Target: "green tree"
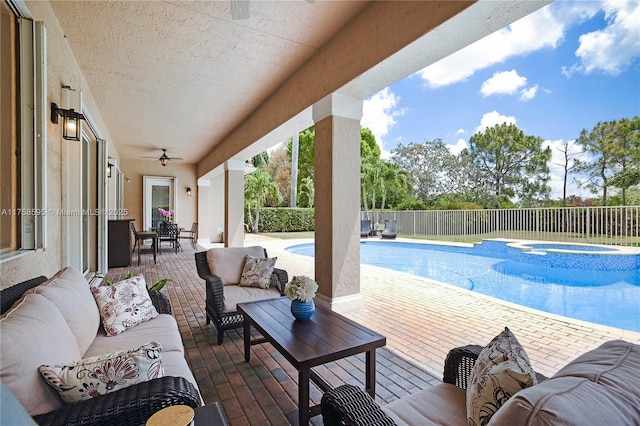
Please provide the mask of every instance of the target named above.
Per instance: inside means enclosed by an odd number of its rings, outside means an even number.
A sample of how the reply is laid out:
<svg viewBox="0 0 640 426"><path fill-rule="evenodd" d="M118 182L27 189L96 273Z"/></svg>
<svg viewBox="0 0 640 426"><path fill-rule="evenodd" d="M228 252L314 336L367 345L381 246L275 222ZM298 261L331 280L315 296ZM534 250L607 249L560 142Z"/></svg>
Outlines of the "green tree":
<svg viewBox="0 0 640 426"><path fill-rule="evenodd" d="M615 125L616 129L615 144L615 158L619 169L610 180L611 185L621 189L622 194L622 204L626 206L629 201L627 195L627 191L633 186L640 184L640 117L636 116L631 119L621 119Z"/></svg>
<svg viewBox="0 0 640 426"><path fill-rule="evenodd" d="M281 202L282 198L275 183L271 180L271 176L267 172L262 169L258 168L254 172L250 173L245 176L244 193L245 197L245 208L248 214L249 223L251 226L251 232L258 232L258 228L260 208L264 206L269 196L273 197ZM255 216L252 212L252 209L255 209Z"/></svg>
<svg viewBox="0 0 640 426"><path fill-rule="evenodd" d="M409 173L415 196L426 205L434 205L440 195L458 192L463 188L463 182L456 156L452 154L441 139L435 139L419 144L411 142L406 146L400 145L392 151L391 161Z"/></svg>
<svg viewBox="0 0 640 426"><path fill-rule="evenodd" d="M361 127L360 135L361 139L361 158L374 157L380 158L381 152L374 135L371 130L367 128Z"/></svg>
<svg viewBox="0 0 640 426"><path fill-rule="evenodd" d="M306 176L303 180L300 186L300 194L305 196L304 197L307 201L307 207L314 207L315 197L315 186L314 181L311 176Z"/></svg>
<svg viewBox="0 0 640 426"><path fill-rule="evenodd" d="M312 126L299 133L298 169L297 180L297 187L298 191L297 196L299 205L304 205L308 206L313 204L313 200L308 200L308 194L301 192L301 186L303 181L307 178L314 179L315 167L314 163L315 147L315 127ZM292 144L292 140L289 138L286 151L289 161L291 161Z"/></svg>
<svg viewBox="0 0 640 426"><path fill-rule="evenodd" d="M474 134L469 141L469 148L462 151L461 158L474 165L477 181L486 187L491 195L488 206L496 208L514 203L512 197L518 197L522 206L536 205L547 199L551 188L546 184L550 178L548 164L551 157L551 148L542 149L542 138L526 135L513 124L504 123L487 129L483 132Z"/></svg>
<svg viewBox="0 0 640 426"><path fill-rule="evenodd" d="M637 116L632 119L623 119L616 121L600 122L590 131L583 129L576 143L581 146L585 155L585 159L576 160L575 172L583 174L587 179L586 183L578 181L594 194L601 190L602 205L608 205L608 190L612 185L622 189L622 201L626 202L626 190L640 181L640 177L636 173L638 166L637 155L640 120Z"/></svg>

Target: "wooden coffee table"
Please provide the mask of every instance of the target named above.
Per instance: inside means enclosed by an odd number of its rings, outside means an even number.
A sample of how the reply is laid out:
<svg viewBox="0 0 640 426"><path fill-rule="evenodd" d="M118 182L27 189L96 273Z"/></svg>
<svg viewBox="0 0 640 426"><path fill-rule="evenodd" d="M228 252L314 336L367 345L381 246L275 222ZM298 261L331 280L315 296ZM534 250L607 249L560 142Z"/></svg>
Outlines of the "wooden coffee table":
<svg viewBox="0 0 640 426"><path fill-rule="evenodd" d="M250 345L269 342L298 370L299 386L299 425L308 426L310 417L320 414L320 404L310 407L309 394L309 381L313 381L323 392L332 388L311 369L316 366L361 353L366 353L365 390L375 399L376 349L387 344L385 337L357 323L318 305L315 312L308 322L295 321L290 311L291 300L284 298L238 304L238 310L244 317L244 342L245 360L250 361ZM262 334L263 338L252 340L250 330L252 325Z"/></svg>

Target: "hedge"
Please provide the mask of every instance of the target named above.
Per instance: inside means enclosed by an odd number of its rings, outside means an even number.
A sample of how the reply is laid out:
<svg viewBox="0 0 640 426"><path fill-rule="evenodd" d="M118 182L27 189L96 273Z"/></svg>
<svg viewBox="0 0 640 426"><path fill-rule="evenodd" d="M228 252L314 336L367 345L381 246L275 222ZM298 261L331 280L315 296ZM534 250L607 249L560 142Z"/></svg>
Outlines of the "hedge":
<svg viewBox="0 0 640 426"><path fill-rule="evenodd" d="M313 208L264 207L260 209L260 215L258 227L259 232L292 232L311 231L315 230L314 212Z"/></svg>

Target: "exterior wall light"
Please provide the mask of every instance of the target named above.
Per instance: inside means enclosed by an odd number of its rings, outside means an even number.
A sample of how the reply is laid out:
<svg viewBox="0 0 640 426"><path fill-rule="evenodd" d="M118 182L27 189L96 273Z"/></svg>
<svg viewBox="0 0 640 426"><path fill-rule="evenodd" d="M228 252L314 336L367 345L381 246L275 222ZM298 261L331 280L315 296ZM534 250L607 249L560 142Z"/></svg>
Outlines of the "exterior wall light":
<svg viewBox="0 0 640 426"><path fill-rule="evenodd" d="M51 115L50 119L53 124L58 124L58 116L63 117L63 139L68 140L80 141L80 120L85 120L84 115L73 110L75 109L63 109L58 107L57 104L52 102L51 105Z"/></svg>
<svg viewBox="0 0 640 426"><path fill-rule="evenodd" d="M192 193L191 188L189 187L186 188L186 193L187 197L191 197Z"/></svg>

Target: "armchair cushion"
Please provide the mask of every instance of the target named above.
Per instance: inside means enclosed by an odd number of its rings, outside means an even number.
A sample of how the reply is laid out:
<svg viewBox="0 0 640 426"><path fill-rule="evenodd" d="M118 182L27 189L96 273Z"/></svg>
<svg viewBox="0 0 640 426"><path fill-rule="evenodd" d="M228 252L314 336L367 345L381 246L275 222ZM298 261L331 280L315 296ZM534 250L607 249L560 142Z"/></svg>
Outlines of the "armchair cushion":
<svg viewBox="0 0 640 426"><path fill-rule="evenodd" d="M235 285L239 284L245 262L245 256L250 256L258 258L266 258L265 253L263 248L259 246L254 246L250 247L236 247L214 248L208 250L206 254L207 260L211 274L219 277L222 281L223 285Z"/></svg>
<svg viewBox="0 0 640 426"><path fill-rule="evenodd" d="M224 293L224 312L237 312L237 303L243 303L281 297L280 291L274 287L270 287L267 289L253 287L235 286L225 286Z"/></svg>
<svg viewBox="0 0 640 426"><path fill-rule="evenodd" d="M139 275L126 280L124 280L112 285L106 285L92 288L93 294L101 315L103 326L108 336L114 336L143 322L145 322L158 316L158 314L149 296L144 277Z"/></svg>
<svg viewBox="0 0 640 426"><path fill-rule="evenodd" d="M2 333L2 343L0 347L0 378L25 408L30 415L42 414L61 407L63 403L54 390L44 382L38 371L39 366L47 363L66 364L82 358L76 340L65 319L56 306L41 295L31 293L24 296L0 321L0 329Z"/></svg>
<svg viewBox="0 0 640 426"><path fill-rule="evenodd" d="M124 350L83 359L66 365L41 365L39 370L46 382L56 390L64 401L68 403L75 403L122 389L128 386L163 376L162 361L160 356L161 345L155 342L150 342L136 349Z"/></svg>
<svg viewBox="0 0 640 426"><path fill-rule="evenodd" d="M466 395L466 408L469 425L486 425L494 414L512 396L519 391L526 388L537 384L536 376L530 364L528 357L523 348L509 329L506 329L493 339L480 353L471 373Z"/></svg>
<svg viewBox="0 0 640 426"><path fill-rule="evenodd" d="M440 383L434 387L420 391L392 402L382 407L383 411L394 420L395 424L400 426L411 425L431 426L440 425L463 425L467 424L466 415L466 409L465 390L449 383Z"/></svg>
<svg viewBox="0 0 640 426"><path fill-rule="evenodd" d="M239 284L240 286L257 287L255 288L267 289L270 285L274 267L277 258L259 258L248 256L245 256L245 262Z"/></svg>

